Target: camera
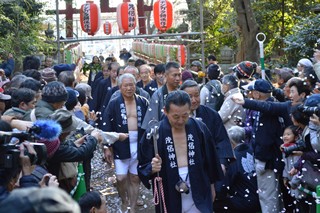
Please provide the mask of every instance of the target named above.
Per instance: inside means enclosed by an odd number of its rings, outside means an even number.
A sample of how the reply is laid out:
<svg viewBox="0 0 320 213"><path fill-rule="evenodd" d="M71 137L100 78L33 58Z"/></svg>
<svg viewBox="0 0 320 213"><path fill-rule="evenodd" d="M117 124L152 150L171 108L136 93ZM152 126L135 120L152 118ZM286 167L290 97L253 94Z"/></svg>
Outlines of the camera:
<svg viewBox="0 0 320 213"><path fill-rule="evenodd" d="M180 193L190 194L189 193L189 188L188 184L184 181L180 179L181 180L177 182L175 186L175 189Z"/></svg>
<svg viewBox="0 0 320 213"><path fill-rule="evenodd" d="M317 114L315 115L320 116L320 107L318 106L313 107L309 107L301 105L299 107L298 105L298 110L303 113L309 117L310 117L314 114Z"/></svg>
<svg viewBox="0 0 320 213"><path fill-rule="evenodd" d="M285 147L283 148L283 152L284 152L286 157L290 155L290 153L291 155L293 151L302 151L306 148L306 144L303 139L298 139L300 140L297 140L295 144L291 146L287 147Z"/></svg>
<svg viewBox="0 0 320 213"><path fill-rule="evenodd" d="M28 131L24 132L0 132L0 169L14 169L19 167L20 163L20 143L26 141L35 141L39 138L35 135L41 131L38 126L32 126ZM31 143L34 149L37 154L35 155L30 154L26 148L25 151L25 155L29 156L31 164L36 165L45 165L47 158L47 153L46 146L42 143ZM19 142L14 144L10 143L13 138L17 138Z"/></svg>

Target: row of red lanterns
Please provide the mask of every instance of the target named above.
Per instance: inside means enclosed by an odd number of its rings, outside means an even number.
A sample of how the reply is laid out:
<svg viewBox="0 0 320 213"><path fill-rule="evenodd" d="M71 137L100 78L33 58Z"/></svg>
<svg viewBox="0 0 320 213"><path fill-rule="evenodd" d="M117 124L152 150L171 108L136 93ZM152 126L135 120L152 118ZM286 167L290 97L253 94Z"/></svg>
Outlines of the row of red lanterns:
<svg viewBox="0 0 320 213"><path fill-rule="evenodd" d="M92 0L88 0L86 3L81 6L80 13L80 18L81 26L82 30L92 36L96 34L100 28L101 22L101 15L100 9ZM120 33L124 34L131 31L136 27L136 23L138 19L136 6L129 0L123 0L123 3L119 4L117 8L117 21ZM159 31L164 32L169 29L172 25L173 17L173 10L172 3L167 0L157 0L153 6L154 18L154 22L156 27ZM108 35L112 33L112 27L110 22L106 21L103 25L104 33Z"/></svg>

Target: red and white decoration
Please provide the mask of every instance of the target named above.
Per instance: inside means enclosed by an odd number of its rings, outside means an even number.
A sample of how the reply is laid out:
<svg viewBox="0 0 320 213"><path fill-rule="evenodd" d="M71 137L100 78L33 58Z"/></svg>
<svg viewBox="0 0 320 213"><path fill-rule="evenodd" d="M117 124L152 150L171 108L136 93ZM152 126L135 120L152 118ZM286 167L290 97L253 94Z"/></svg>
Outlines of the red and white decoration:
<svg viewBox="0 0 320 213"><path fill-rule="evenodd" d="M80 17L81 27L84 32L88 33L88 35L92 35L93 36L99 31L101 24L100 18L101 16L100 7L99 9L98 5L94 4L92 0L88 0L86 3L81 6L80 13Z"/></svg>
<svg viewBox="0 0 320 213"><path fill-rule="evenodd" d="M136 23L138 18L137 14L137 10L136 7L134 3L130 2L130 0L124 0L123 3L119 4L117 8L117 21L119 28L119 32L122 34L124 34L131 31L132 30L136 27Z"/></svg>
<svg viewBox="0 0 320 213"><path fill-rule="evenodd" d="M153 7L154 21L154 23L156 27L160 32L164 32L168 30L172 25L173 19L173 6L171 2L167 0L158 0L154 3Z"/></svg>
<svg viewBox="0 0 320 213"><path fill-rule="evenodd" d="M108 21L107 21L103 24L103 28L104 32L106 35L110 35L112 32L112 26L110 22Z"/></svg>

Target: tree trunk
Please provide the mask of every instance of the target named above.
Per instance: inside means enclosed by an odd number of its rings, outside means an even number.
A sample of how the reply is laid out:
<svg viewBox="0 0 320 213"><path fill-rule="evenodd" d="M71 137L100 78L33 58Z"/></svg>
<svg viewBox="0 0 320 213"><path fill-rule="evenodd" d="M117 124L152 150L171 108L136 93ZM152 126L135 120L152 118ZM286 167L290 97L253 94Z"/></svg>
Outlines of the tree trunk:
<svg viewBox="0 0 320 213"><path fill-rule="evenodd" d="M259 46L257 41L256 40L256 35L259 31L259 27L255 19L251 6L250 0L234 0L235 7L237 14L237 24L239 28L240 40L239 46L239 50L236 57L237 62L243 61L246 60L257 62L259 61L259 55L258 57L259 50Z"/></svg>

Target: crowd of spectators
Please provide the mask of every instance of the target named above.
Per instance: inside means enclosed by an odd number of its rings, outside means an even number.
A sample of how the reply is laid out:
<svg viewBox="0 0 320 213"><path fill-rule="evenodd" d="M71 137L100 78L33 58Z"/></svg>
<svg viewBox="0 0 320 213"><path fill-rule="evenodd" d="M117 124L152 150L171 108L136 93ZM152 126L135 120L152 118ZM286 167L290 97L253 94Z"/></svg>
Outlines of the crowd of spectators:
<svg viewBox="0 0 320 213"><path fill-rule="evenodd" d="M158 155L146 162L139 144L155 127L161 121L179 129L180 115L169 111L173 105L166 105L166 99L170 93L181 97L186 94L189 100L183 100L189 107L180 109L188 112L186 119L182 116L181 125L189 126L189 120L196 120L197 130L202 134L210 137L214 151L202 150L206 156L217 155L219 169L224 173L216 178L204 177L213 180L211 187L214 212L315 212L315 189L320 172L320 140L319 136L320 126L320 48L315 48L313 61L306 58L299 60L296 68L283 67L272 70L270 76L266 79L260 78L261 71L257 63L246 61L241 62L234 66L231 72L227 73L221 69L216 58L212 54L208 58L208 66L202 71L202 64L198 61L192 62L189 70L182 71L179 63L149 64L141 59L135 60L127 50L123 49L120 58L126 63L125 67L120 66L115 57L109 57L104 60L95 56L88 68L88 82L77 82L74 72L76 64L54 64L52 57L46 57L43 66L36 56L25 56L21 72L14 72L14 60L11 54L1 57L5 60L0 66L1 87L0 92L0 181L0 209L48 212L53 209L63 212L106 212L105 198L91 188L91 160L98 145L104 152L105 160L111 164L115 163L115 170L119 184L117 188L122 201L120 211L136 212L136 206L140 205L139 196L139 178L156 180L155 173L170 174L170 170L162 162L174 167L172 159L188 153L190 160L194 154L190 144L190 133L186 138L176 137L172 128L173 141L187 141L188 147L185 151L183 146L170 149L168 138L156 138L167 145L168 159L160 159ZM199 195L185 196L190 191L182 191L178 195L183 209L186 201L192 203L194 212L200 212ZM84 170L85 194L75 203L70 197L75 196L81 177L78 168L82 166ZM34 141L45 146L45 158L38 149L30 143ZM185 180L180 178L191 190L193 182L187 174ZM190 168L195 163L187 159L186 166ZM144 160L143 170L137 159ZM163 180L165 186L169 187L168 180ZM14 156L9 160L5 161L5 156ZM197 75L201 72L205 72L205 76ZM184 93L171 93L178 90ZM154 173L155 164L159 166Z"/></svg>

